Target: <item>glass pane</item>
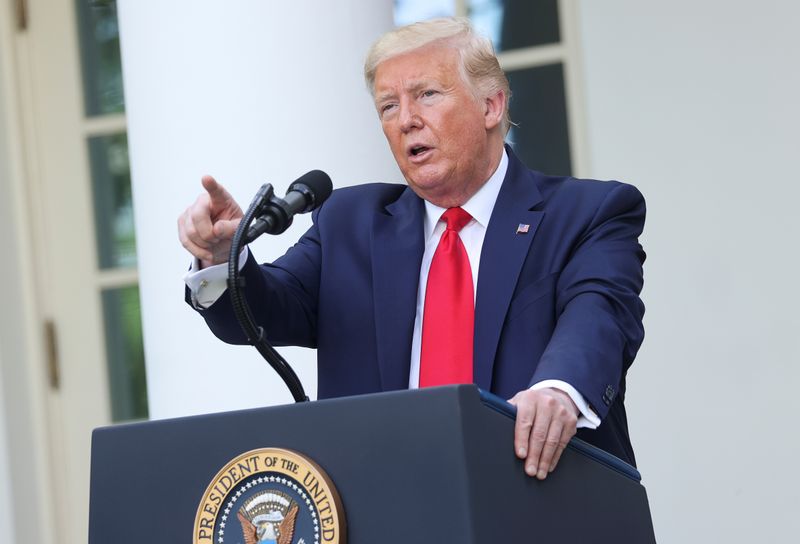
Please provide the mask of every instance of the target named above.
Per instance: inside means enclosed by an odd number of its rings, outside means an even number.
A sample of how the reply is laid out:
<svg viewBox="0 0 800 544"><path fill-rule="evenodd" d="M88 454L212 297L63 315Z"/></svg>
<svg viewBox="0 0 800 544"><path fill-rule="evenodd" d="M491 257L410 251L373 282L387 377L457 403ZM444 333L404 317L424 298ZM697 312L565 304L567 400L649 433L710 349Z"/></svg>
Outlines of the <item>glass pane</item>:
<svg viewBox="0 0 800 544"><path fill-rule="evenodd" d="M560 63L508 72L512 95L510 106L510 116L517 125L512 128L507 137L519 158L529 167L549 174L568 175L572 172L563 70L563 65Z"/></svg>
<svg viewBox="0 0 800 544"><path fill-rule="evenodd" d="M112 417L114 422L135 419L146 419L148 415L147 394L138 286L103 291L102 298L105 322L107 360L111 395Z"/></svg>
<svg viewBox="0 0 800 544"><path fill-rule="evenodd" d="M394 19L395 25L400 26L423 20L439 17L455 16L455 0L395 0L394 15Z"/></svg>
<svg viewBox="0 0 800 544"><path fill-rule="evenodd" d="M127 138L125 133L108 136L89 138L89 152L91 168L94 204L95 224L99 264L100 268L131 267L136 266L136 252L131 185L128 157Z"/></svg>
<svg viewBox="0 0 800 544"><path fill-rule="evenodd" d="M124 111L124 101L119 43L119 33L117 19L117 9L115 0L76 0L77 14L84 89L84 99L86 115L90 116Z"/></svg>
<svg viewBox="0 0 800 544"><path fill-rule="evenodd" d="M475 27L484 35L491 38L497 51L516 49L560 42L560 37L557 0L468 0L468 13Z"/></svg>

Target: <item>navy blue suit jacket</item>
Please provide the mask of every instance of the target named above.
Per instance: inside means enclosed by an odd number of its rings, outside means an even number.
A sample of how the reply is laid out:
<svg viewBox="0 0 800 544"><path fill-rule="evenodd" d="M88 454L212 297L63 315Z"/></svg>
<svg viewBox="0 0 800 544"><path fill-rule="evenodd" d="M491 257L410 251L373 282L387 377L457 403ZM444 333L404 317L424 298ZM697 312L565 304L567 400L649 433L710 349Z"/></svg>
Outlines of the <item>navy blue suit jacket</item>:
<svg viewBox="0 0 800 544"><path fill-rule="evenodd" d="M597 430L579 430L578 436L634 464L624 408L625 374L643 340L641 291L644 253L637 240L643 228L645 207L641 194L631 185L549 176L528 169L509 151L509 167L490 220L481 253L475 312L474 383L506 399L542 379L560 379L576 387L603 421ZM318 348L318 397L325 398L407 388L423 241L424 202L404 184L368 184L337 190L313 216L314 224L295 246L272 264L258 265L251 255L243 270L246 297L272 343ZM246 340L237 323L227 295L201 313L214 333L225 342L242 343ZM519 224L529 225L528 233L517 233Z"/></svg>

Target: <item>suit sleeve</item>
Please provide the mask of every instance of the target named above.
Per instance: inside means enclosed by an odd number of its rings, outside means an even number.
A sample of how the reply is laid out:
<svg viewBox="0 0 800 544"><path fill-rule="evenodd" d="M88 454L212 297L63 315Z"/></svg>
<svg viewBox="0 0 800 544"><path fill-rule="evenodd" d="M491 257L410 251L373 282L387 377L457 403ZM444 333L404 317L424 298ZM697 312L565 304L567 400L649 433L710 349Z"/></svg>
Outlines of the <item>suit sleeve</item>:
<svg viewBox="0 0 800 544"><path fill-rule="evenodd" d="M251 309L256 323L264 327L268 341L274 345L291 345L315 348L317 343L317 310L321 263L321 247L315 212L315 223L286 254L270 264L257 264L251 252L241 272L244 282L244 295ZM225 342L235 344L246 344L247 340L237 321L227 291L210 307L199 312L215 335ZM190 295L187 288L187 302L191 304Z"/></svg>
<svg viewBox="0 0 800 544"><path fill-rule="evenodd" d="M554 332L538 364L530 385L548 379L563 380L577 389L602 420L620 390L623 375L632 362L643 340L644 332L642 321L645 307L639 297L643 283L643 265L645 254L638 240L644 226L645 204L642 195L631 185L617 184L605 196L574 248L558 279L556 287L556 324Z"/></svg>

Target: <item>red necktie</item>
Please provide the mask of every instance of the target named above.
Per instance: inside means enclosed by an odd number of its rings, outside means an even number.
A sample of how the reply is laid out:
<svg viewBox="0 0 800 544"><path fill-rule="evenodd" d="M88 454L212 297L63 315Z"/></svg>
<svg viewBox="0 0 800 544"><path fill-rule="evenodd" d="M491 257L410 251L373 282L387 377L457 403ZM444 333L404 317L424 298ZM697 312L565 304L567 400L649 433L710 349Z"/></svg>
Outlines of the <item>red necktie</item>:
<svg viewBox="0 0 800 544"><path fill-rule="evenodd" d="M472 218L467 212L460 208L450 208L441 217L446 223L446 229L442 235L433 257L428 277L424 304L419 387L473 382L473 354L474 302L472 273L467 253L458 233Z"/></svg>

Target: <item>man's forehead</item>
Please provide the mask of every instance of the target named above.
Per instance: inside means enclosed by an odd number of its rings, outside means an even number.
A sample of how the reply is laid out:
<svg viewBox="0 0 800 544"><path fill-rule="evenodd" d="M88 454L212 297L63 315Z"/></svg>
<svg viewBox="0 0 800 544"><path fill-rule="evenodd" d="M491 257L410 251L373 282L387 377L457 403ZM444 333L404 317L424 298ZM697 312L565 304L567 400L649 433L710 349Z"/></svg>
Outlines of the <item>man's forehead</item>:
<svg viewBox="0 0 800 544"><path fill-rule="evenodd" d="M436 82L442 82L451 80L458 70L456 51L451 48L438 46L436 47L426 47L418 49L392 57L381 62L376 68L375 82L376 98L383 92L388 92L399 84L406 89L412 89Z"/></svg>

